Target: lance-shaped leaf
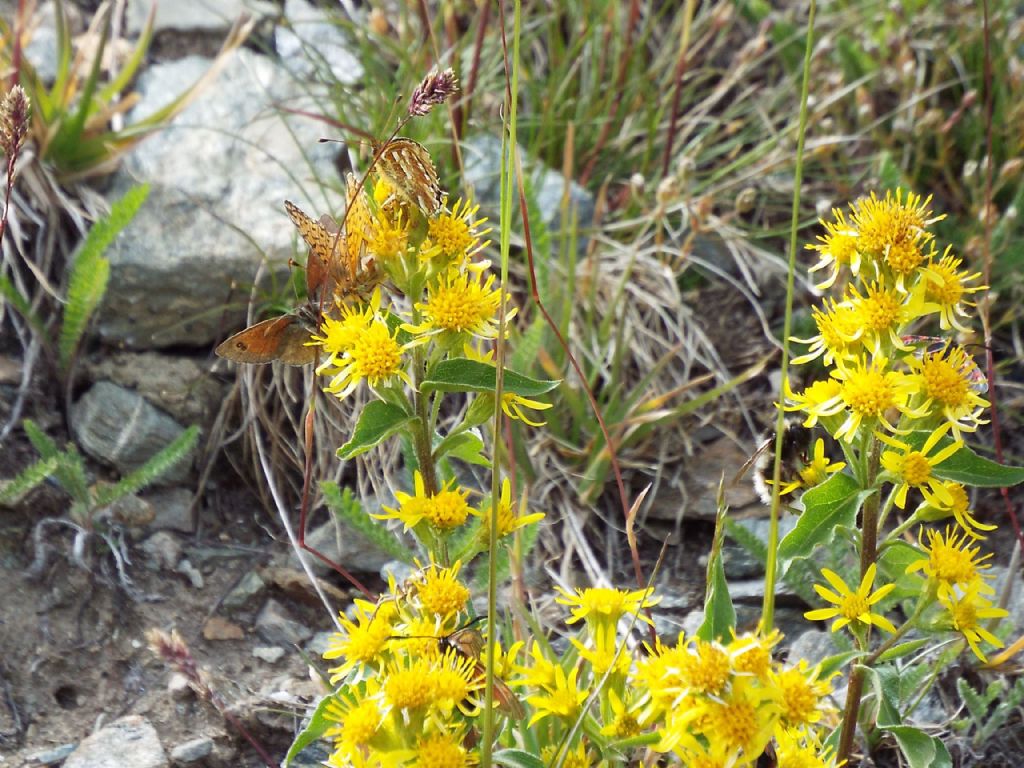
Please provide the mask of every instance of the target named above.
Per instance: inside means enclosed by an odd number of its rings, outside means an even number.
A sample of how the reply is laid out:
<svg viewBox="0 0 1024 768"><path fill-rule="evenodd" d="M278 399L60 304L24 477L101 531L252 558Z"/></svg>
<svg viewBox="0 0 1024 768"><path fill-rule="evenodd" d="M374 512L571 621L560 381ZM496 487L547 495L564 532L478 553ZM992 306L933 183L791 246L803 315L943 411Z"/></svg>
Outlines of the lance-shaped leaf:
<svg viewBox="0 0 1024 768"><path fill-rule="evenodd" d="M452 358L438 363L428 374L427 378L420 386L421 392L428 393L433 391L493 393L497 385L497 369L490 364L466 358ZM531 398L547 393L556 387L560 382L556 381L534 379L505 368L503 379L503 392Z"/></svg>
<svg viewBox="0 0 1024 768"><path fill-rule="evenodd" d="M349 459L366 452L400 430L414 418L403 409L395 405L380 400L369 403L361 412L352 437L348 442L337 450L338 458Z"/></svg>

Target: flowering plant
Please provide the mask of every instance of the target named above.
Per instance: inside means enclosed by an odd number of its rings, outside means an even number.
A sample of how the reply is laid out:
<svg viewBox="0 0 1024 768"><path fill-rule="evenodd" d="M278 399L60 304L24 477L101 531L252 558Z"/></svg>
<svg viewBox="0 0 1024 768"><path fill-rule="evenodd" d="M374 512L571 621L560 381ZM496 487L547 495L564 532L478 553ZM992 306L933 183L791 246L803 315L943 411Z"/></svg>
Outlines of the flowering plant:
<svg viewBox="0 0 1024 768"><path fill-rule="evenodd" d="M837 209L813 248L821 258L810 270L827 273L819 288L839 291L812 311L818 334L800 341L808 350L792 362L802 364L821 359L829 375L796 392L787 387L784 409L801 414L804 428L823 427L846 460L829 466L822 443L807 467L778 490L799 497L800 517L794 529L779 543L778 556L783 573L827 542L852 541L856 565L844 559L820 570L822 581L813 586L824 605L805 614L810 620L833 620L832 631L849 630L854 644L843 725L834 738L840 760L850 757L858 720L870 748L888 736L897 743L912 765L949 765L949 754L942 742L905 722L937 680L938 672L967 647L983 663L987 647L1002 648L993 624L1007 612L993 605L994 584L981 542L994 527L973 516L967 486L1003 487L1024 481L1024 469L1002 466L977 455L964 443L986 420L988 380L955 334L968 335L972 297L984 288L948 246L940 252L929 226L943 217L931 214L930 200L899 190L880 198L874 194L851 205L849 215ZM882 696L871 708L861 707L865 684ZM890 684L909 675L918 682L909 687ZM926 524L952 519L940 532ZM876 627L882 640L871 637Z"/></svg>

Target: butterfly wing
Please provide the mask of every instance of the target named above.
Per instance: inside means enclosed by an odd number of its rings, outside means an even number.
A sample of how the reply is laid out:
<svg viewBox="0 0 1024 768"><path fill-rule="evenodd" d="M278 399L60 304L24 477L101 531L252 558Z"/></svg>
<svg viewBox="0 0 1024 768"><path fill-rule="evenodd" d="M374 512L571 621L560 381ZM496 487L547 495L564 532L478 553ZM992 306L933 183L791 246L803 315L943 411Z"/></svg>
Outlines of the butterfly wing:
<svg viewBox="0 0 1024 768"><path fill-rule="evenodd" d="M340 261L337 257L342 247L342 237L338 232L336 224L330 229L324 225L324 218L333 223L333 219L325 216L316 222L293 203L285 200L285 208L309 248L306 270L307 293L310 301L317 301L322 296L329 296L337 279L336 272Z"/></svg>
<svg viewBox="0 0 1024 768"><path fill-rule="evenodd" d="M434 216L441 208L441 192L436 169L429 153L424 146L411 139L400 137L392 140L379 149L376 168L396 190L400 196L415 205L427 216Z"/></svg>
<svg viewBox="0 0 1024 768"><path fill-rule="evenodd" d="M303 321L295 314L289 314L259 322L235 334L220 344L215 351L218 356L240 363L260 364L278 361L290 365L305 365L315 361L317 353L316 347L306 346L311 337L310 331Z"/></svg>

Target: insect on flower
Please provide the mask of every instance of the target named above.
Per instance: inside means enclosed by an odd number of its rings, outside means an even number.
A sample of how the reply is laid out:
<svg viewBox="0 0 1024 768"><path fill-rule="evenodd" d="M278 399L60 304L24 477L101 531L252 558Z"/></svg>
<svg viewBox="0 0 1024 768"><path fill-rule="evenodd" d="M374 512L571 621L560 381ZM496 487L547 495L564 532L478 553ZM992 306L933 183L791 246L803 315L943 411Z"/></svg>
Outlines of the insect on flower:
<svg viewBox="0 0 1024 768"><path fill-rule="evenodd" d="M448 634L436 638L438 647L442 654L450 650L465 658L472 660L475 664L475 673L482 676L486 674L486 668L480 658L486 643L481 633L473 626L483 620L485 616L477 616L464 626ZM525 717L525 711L518 697L504 681L496 677L493 681L493 695L500 709L513 719L520 720ZM430 636L392 636L391 640L428 639Z"/></svg>
<svg viewBox="0 0 1024 768"><path fill-rule="evenodd" d="M904 344L914 345L914 356L922 360L929 355L941 355L950 347L950 341L941 337L914 335L907 335L900 338ZM959 371L963 375L971 389L981 397L988 393L989 383L985 374L969 355L965 353Z"/></svg>
<svg viewBox="0 0 1024 768"><path fill-rule="evenodd" d="M345 238L334 219L326 215L316 222L290 201L285 201L285 208L309 248L306 270L307 302L292 312L259 322L231 336L216 348L216 354L235 362L259 364L277 361L290 365L305 365L315 361L318 347L308 345L326 303L333 309L333 300L366 293L378 280L377 271L372 262L364 266L359 263L358 253L355 259L345 256Z"/></svg>
<svg viewBox="0 0 1024 768"><path fill-rule="evenodd" d="M399 196L416 206L428 217L433 216L440 210L442 201L437 172L427 148L414 140L403 137L396 137L382 146L374 144L374 149L377 159L374 167L395 189Z"/></svg>
<svg viewBox="0 0 1024 768"><path fill-rule="evenodd" d="M782 449L780 471L780 481L783 488L792 483L800 480L800 469L809 462L808 453L811 443L812 430L803 427L799 419L787 418L784 422L782 437ZM771 496L770 482L772 463L774 459L774 448L776 441L776 433L773 429L763 435L756 450L744 463L737 472L732 481L732 485L736 485L753 466L754 485L760 497L770 504Z"/></svg>

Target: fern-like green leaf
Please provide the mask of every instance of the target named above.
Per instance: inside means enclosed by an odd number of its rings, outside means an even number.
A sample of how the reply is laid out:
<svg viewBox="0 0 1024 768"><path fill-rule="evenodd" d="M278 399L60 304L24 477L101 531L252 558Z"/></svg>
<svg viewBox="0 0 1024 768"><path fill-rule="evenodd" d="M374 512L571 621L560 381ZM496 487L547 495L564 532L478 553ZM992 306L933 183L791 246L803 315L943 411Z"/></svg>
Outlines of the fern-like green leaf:
<svg viewBox="0 0 1024 768"><path fill-rule="evenodd" d="M24 419L22 426L33 447L38 451L42 459L54 459L56 464L52 474L62 489L76 501L85 502L88 497L88 483L81 457L73 445L62 451L52 439L48 436L30 419Z"/></svg>
<svg viewBox="0 0 1024 768"><path fill-rule="evenodd" d="M336 482L322 482L320 488L328 508L347 525L365 537L371 544L392 557L406 563L411 563L414 553L404 546L384 527L375 523L353 496L348 488L341 490Z"/></svg>
<svg viewBox="0 0 1024 768"><path fill-rule="evenodd" d="M65 308L58 346L58 354L61 367L66 370L87 327L89 321L105 294L109 278L109 262L103 255L116 236L135 216L148 195L149 187L145 185L131 188L120 200L113 203L110 214L98 220L89 231L71 267Z"/></svg>
<svg viewBox="0 0 1024 768"><path fill-rule="evenodd" d="M0 481L0 506L13 506L27 493L42 483L51 474L55 471L59 459L55 455L48 458L41 459L28 467L11 480Z"/></svg>
<svg viewBox="0 0 1024 768"><path fill-rule="evenodd" d="M0 297L8 303L30 324L37 334L44 335L46 330L39 318L33 311L28 300L22 295L11 281L4 275L0 274Z"/></svg>
<svg viewBox="0 0 1024 768"><path fill-rule="evenodd" d="M124 477L117 483L106 487L96 495L94 502L95 506L105 506L128 494L137 492L157 480L175 465L187 457L194 447L198 439L200 429L196 426L191 426L163 449L153 456L144 464Z"/></svg>
<svg viewBox="0 0 1024 768"><path fill-rule="evenodd" d="M987 711L988 704L983 698L963 677L957 679L956 684L961 698L965 703L972 720L979 725L982 723Z"/></svg>

